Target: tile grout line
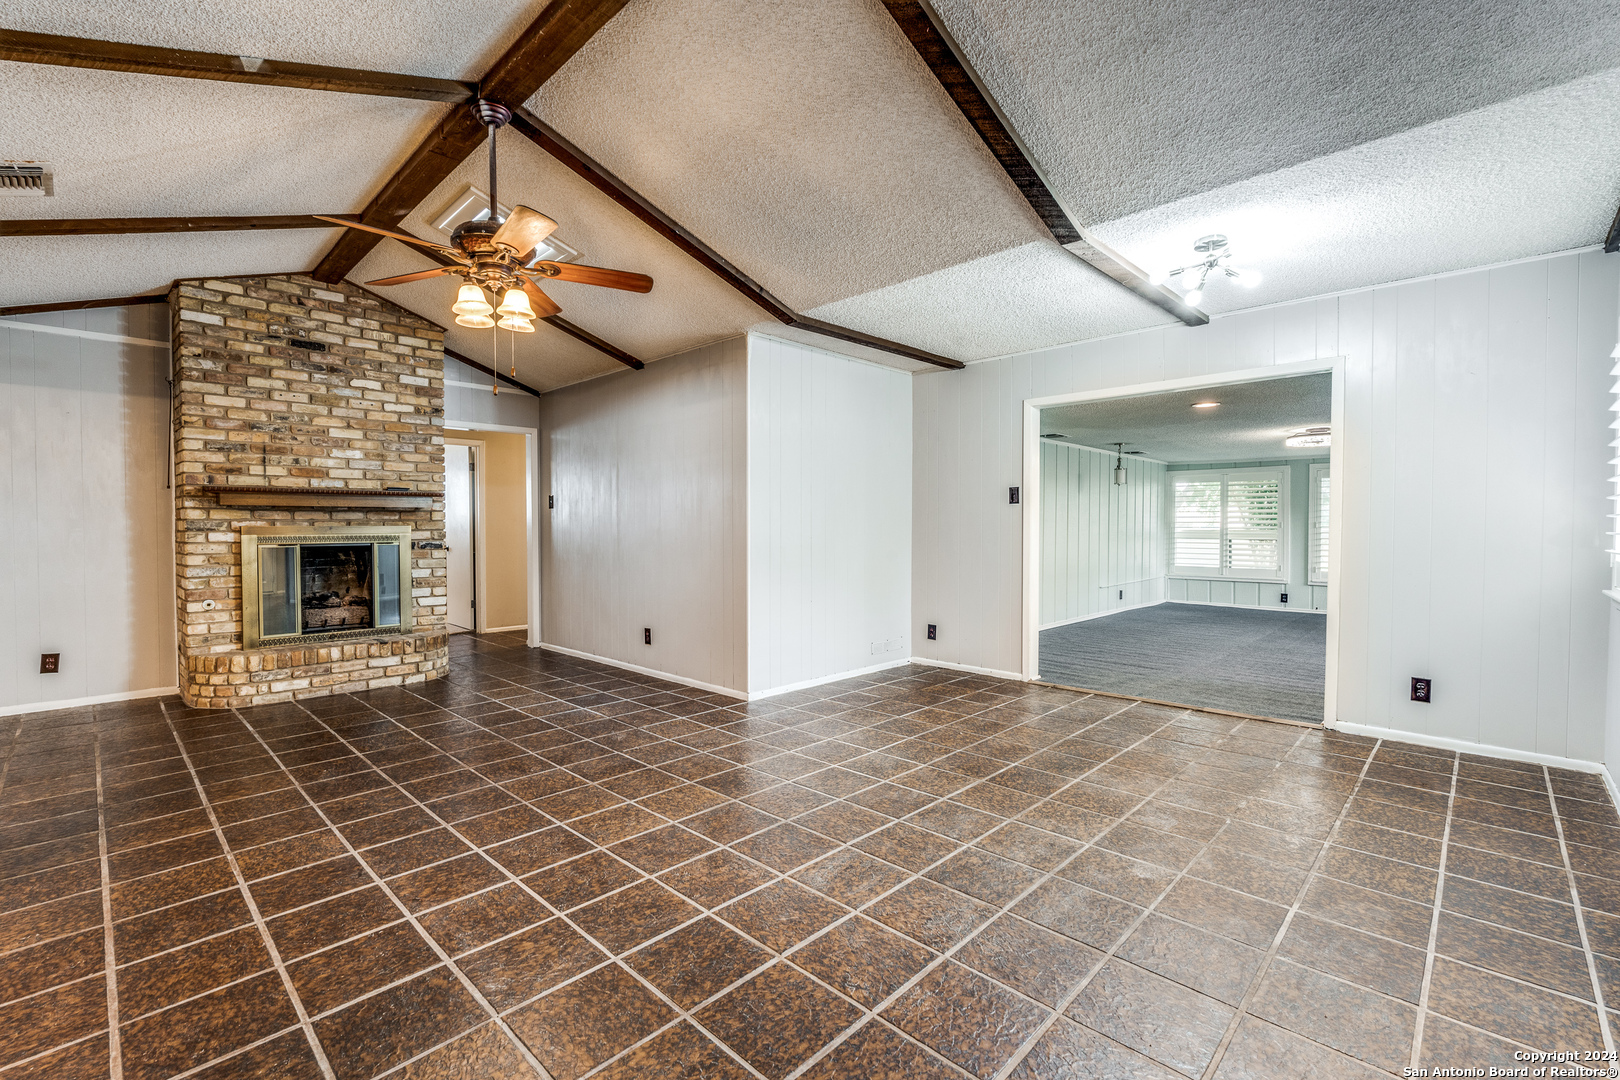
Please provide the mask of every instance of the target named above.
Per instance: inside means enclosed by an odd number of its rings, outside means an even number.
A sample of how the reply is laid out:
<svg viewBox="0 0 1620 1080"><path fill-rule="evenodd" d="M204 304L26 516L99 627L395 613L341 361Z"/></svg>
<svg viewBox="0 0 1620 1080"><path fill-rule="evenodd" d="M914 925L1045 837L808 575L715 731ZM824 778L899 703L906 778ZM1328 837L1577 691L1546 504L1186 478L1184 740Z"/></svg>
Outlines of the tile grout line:
<svg viewBox="0 0 1620 1080"><path fill-rule="evenodd" d="M384 893L400 912L403 920L410 924L424 942L475 1001L504 1033L529 1064L535 1068L541 1077L550 1080L551 1075L510 1027L495 1007L453 960L448 952L421 924L416 915L358 852L327 815L321 804L309 799L301 784L281 763L280 758L259 732L234 709L230 712L253 736L272 758L310 808L317 813L340 842L348 854ZM358 753L322 720L303 710L353 752ZM436 815L432 815L449 829L449 825ZM463 842L467 842L465 837L455 833ZM385 987L361 997L371 996ZM412 973L408 978L413 978L421 973ZM345 1002L342 1007L347 1007L354 1002ZM455 1037L459 1037L466 1032L457 1032ZM426 807L419 803L418 807L426 811ZM410 793L400 788L408 797ZM324 902L328 897L316 902ZM431 1053L431 1049L423 1053Z"/></svg>
<svg viewBox="0 0 1620 1080"><path fill-rule="evenodd" d="M122 1080L123 1070L114 932L112 915L110 869L105 821L105 805L102 778L102 758L101 735L98 729L94 740L97 817L103 934L103 956L108 1018L108 1047L110 1080Z"/></svg>
<svg viewBox="0 0 1620 1080"><path fill-rule="evenodd" d="M314 1031L306 1009L293 983L238 863L225 837L205 788L193 765L175 724L164 709L164 719L186 765L207 816L251 918L298 1019L301 1028L324 1077L335 1080L335 1073Z"/></svg>
<svg viewBox="0 0 1620 1080"><path fill-rule="evenodd" d="M1222 1062L1244 1019L1251 1014L1250 1009L1295 918L1327 859L1333 844L1369 770L1384 742L1378 739L1370 750L1347 797L1315 858L1264 955L1209 1061L1200 1073L1200 1077L1214 1077Z"/></svg>
<svg viewBox="0 0 1620 1080"><path fill-rule="evenodd" d="M1414 1070L1418 1068L1426 1029L1433 975L1436 959L1438 931L1441 918L1450 841L1462 754L1458 752L1454 756L1452 774L1437 868L1437 878L1432 902L1431 921L1426 947L1424 967L1415 1017L1414 1030L1408 1065Z"/></svg>
<svg viewBox="0 0 1620 1080"><path fill-rule="evenodd" d="M1544 763L1542 768L1553 810L1553 814L1560 850L1569 884L1576 922L1592 985L1598 1017L1606 1051L1613 1054L1616 1047L1594 954L1589 939L1577 881L1569 854L1556 793L1553 788L1550 771Z"/></svg>

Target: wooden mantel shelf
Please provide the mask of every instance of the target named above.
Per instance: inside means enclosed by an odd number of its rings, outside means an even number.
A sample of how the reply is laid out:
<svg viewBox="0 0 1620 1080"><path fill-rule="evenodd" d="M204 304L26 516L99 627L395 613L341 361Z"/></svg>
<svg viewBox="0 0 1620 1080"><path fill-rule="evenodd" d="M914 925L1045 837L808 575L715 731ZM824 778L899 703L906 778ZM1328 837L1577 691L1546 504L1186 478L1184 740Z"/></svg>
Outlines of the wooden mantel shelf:
<svg viewBox="0 0 1620 1080"><path fill-rule="evenodd" d="M282 488L265 486L197 485L189 489L195 493L215 495L221 506L326 507L334 506L403 509L432 509L435 497L433 493L417 491L391 491L370 489L320 488Z"/></svg>

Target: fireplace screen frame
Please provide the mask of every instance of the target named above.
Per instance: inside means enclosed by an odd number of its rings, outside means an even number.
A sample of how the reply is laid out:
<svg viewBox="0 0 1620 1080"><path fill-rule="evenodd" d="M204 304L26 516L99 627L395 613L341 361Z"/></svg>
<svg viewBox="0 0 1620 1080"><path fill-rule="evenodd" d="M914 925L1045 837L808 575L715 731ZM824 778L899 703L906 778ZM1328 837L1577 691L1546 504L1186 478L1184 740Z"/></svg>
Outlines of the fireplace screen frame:
<svg viewBox="0 0 1620 1080"><path fill-rule="evenodd" d="M241 528L241 558L243 613L243 648L274 647L357 638L393 637L413 630L411 559L413 529L409 526L352 526L330 529L315 529L305 526L261 526ZM304 633L300 616L298 633L265 635L260 573L262 548L302 547L310 545L369 545L371 549L372 626ZM382 561L377 548L397 545L399 621L397 625L377 625L377 606L382 596ZM293 575L301 590L301 574Z"/></svg>

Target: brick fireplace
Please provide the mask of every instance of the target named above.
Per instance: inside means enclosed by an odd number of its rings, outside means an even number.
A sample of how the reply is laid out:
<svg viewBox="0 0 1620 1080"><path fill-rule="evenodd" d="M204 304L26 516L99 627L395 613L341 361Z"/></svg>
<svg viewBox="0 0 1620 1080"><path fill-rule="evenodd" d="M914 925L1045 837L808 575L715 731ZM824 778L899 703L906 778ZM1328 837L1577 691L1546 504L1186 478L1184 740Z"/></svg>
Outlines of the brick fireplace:
<svg viewBox="0 0 1620 1080"><path fill-rule="evenodd" d="M179 281L170 292L174 365L176 561L181 691L188 704L200 707L240 707L420 681L440 676L447 665L446 574L443 552L443 333L440 328L354 285L320 283L303 275ZM304 583L298 616L277 616L273 588ZM244 574L244 529L253 566Z"/></svg>

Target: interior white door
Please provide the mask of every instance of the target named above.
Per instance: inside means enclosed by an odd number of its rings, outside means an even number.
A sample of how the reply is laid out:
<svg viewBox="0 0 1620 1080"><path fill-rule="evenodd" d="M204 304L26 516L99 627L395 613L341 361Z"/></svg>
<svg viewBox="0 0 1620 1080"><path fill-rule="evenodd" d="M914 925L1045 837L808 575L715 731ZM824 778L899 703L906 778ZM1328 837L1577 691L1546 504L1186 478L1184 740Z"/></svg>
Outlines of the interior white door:
<svg viewBox="0 0 1620 1080"><path fill-rule="evenodd" d="M476 455L473 446L446 444L445 452L445 536L447 567L448 606L447 617L451 631L476 629L475 599L476 589L474 469L476 465Z"/></svg>

